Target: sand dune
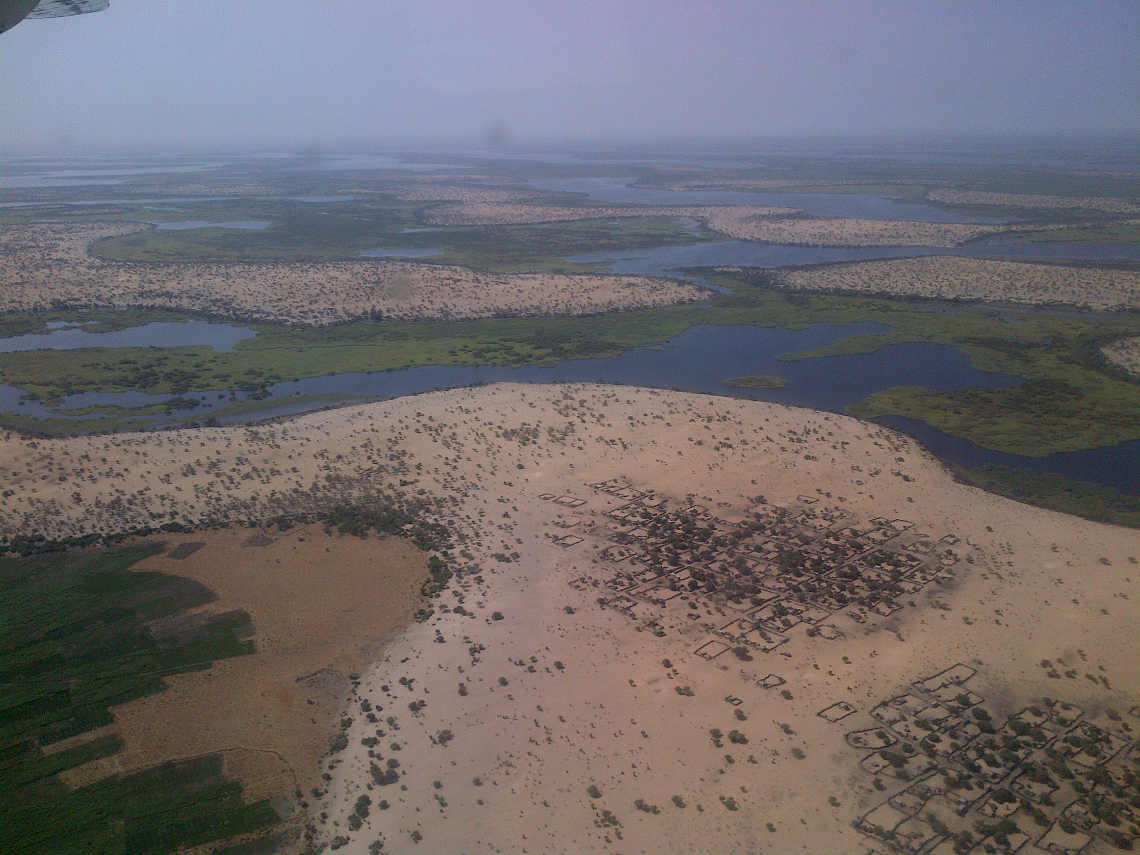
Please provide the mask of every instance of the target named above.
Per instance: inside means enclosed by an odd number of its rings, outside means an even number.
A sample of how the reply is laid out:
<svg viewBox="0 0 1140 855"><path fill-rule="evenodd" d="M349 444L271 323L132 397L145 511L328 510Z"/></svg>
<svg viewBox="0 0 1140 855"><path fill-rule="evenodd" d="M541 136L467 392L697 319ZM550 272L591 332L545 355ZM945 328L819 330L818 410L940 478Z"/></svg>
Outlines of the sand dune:
<svg viewBox="0 0 1140 855"><path fill-rule="evenodd" d="M385 317L403 319L586 314L706 299L707 291L670 280L631 276L481 273L462 267L391 261L131 264L106 261L88 256L87 247L96 240L138 231L139 226L127 224L44 224L6 228L0 235L0 311L23 311L65 306L75 308L172 308L246 319L317 325L339 323L381 312Z"/></svg>
<svg viewBox="0 0 1140 855"><path fill-rule="evenodd" d="M1140 337L1129 337L1111 343L1101 348L1103 354L1112 363L1135 375L1140 376Z"/></svg>
<svg viewBox="0 0 1140 855"><path fill-rule="evenodd" d="M1073 196L1003 193L973 190L939 189L928 192L929 199L952 205L1006 206L1029 209L1064 210L1088 210L1118 214L1131 214L1140 213L1140 205L1127 200L1107 197Z"/></svg>
<svg viewBox="0 0 1140 855"><path fill-rule="evenodd" d="M843 734L876 725L868 712L882 700L959 661L979 671L970 684L995 716L1009 715L1044 693L1081 705L1092 716L1138 704L1134 614L1140 544L1135 531L1104 526L1019 504L960 485L908 438L850 418L764 403L625 387L501 385L431 394L311 415L266 426L52 440L0 438L0 471L7 488L0 510L0 531L58 535L117 530L165 518L192 521L257 518L387 491L442 497L442 514L460 539L453 560L460 573L429 619L406 630L345 698L347 748L329 764L318 835L354 855L383 839L385 852L858 851L879 846L851 825L907 784L864 773ZM852 617L847 609L826 619L835 631L813 634L798 626L772 651L706 658L707 641L739 618L740 606L719 595L687 593L660 606L643 594L622 605L609 584L626 569L643 536L626 520L633 505L648 513L685 507L696 521L727 538L738 524L786 507L808 526L830 525L904 541L926 555L947 557L944 578L900 596L895 611ZM357 832L347 820L363 794L372 808ZM1059 663L1065 674L1047 678L1042 662Z"/></svg>
<svg viewBox="0 0 1140 855"><path fill-rule="evenodd" d="M1140 305L1140 272L1048 265L943 256L928 257L840 264L789 271L782 276L787 287L799 290L831 291L1038 304L1045 303L1065 303L1099 309L1119 309Z"/></svg>

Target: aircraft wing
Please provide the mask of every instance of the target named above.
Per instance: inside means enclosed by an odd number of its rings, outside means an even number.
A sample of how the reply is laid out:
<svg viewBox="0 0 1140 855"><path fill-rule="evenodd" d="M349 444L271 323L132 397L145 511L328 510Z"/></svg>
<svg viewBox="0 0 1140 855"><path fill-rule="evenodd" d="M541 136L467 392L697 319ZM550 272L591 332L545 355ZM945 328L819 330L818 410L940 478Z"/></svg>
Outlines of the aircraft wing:
<svg viewBox="0 0 1140 855"><path fill-rule="evenodd" d="M51 18L68 16L101 11L109 7L109 0L41 0L27 17L32 18Z"/></svg>

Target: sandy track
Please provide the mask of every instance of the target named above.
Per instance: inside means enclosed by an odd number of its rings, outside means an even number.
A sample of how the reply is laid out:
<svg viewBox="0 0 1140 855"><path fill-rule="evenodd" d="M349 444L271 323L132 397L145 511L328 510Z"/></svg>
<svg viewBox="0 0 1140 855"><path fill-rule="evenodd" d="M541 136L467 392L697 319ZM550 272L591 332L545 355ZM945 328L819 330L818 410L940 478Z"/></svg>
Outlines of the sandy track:
<svg viewBox="0 0 1140 855"><path fill-rule="evenodd" d="M1118 309L1140 305L1140 272L1048 265L942 256L842 264L788 271L782 275L785 286L798 290L864 293L1037 304L1064 303L1099 309Z"/></svg>
<svg viewBox="0 0 1140 855"><path fill-rule="evenodd" d="M1117 340L1103 347L1102 352L1110 362L1122 368L1129 373L1140 376L1140 336Z"/></svg>
<svg viewBox="0 0 1140 855"><path fill-rule="evenodd" d="M655 306L706 299L706 290L668 280L631 276L535 274L487 274L460 267L391 261L193 264L131 264L111 262L87 256L87 247L96 240L138 231L138 225L110 224L94 225L40 224L6 228L0 235L0 311L39 310L55 306L107 308L146 307L180 309L243 319L317 325L338 323L380 312L386 317L401 319L444 319L500 316L573 315Z"/></svg>
<svg viewBox="0 0 1140 855"><path fill-rule="evenodd" d="M401 635L347 701L353 722L321 807L330 814L321 835L347 837L346 853L363 855L376 838L391 852L854 851L870 847L850 823L900 785L888 778L887 793L876 791L837 726L816 713L842 699L864 717L874 703L920 678L960 661L981 669L976 685L996 715L1007 715L1044 693L1095 709L1128 709L1140 700L1140 674L1133 659L1140 540L1135 531L1104 526L1016 503L956 484L939 464L899 434L843 416L739 400L624 387L503 385L438 393L312 415L261 427L35 441L8 436L0 440L1 473L10 491L0 509L0 529L60 534L121 529L172 512L191 520L246 518L323 505L381 488L441 495L471 565L436 605L436 616ZM847 638L833 642L796 632L774 653L706 662L693 651L727 615L704 603L686 621L683 605L665 634L597 602L606 595L597 526L624 500L589 488L591 483L619 477L676 505L694 500L724 520L745 518L761 493L769 505L835 508L858 524L875 517L904 520L933 539L950 538L962 560L953 584L922 590L891 617L843 625ZM360 832L347 831L347 816L365 793L373 807ZM710 729L740 729L749 743L714 746ZM1041 659L1063 663L1076 677L1045 680ZM383 770L397 761L398 784L374 784L370 766ZM779 692L756 685L769 672L787 681ZM364 700L379 714L376 724L361 716ZM554 542L569 532L584 539L570 547Z"/></svg>

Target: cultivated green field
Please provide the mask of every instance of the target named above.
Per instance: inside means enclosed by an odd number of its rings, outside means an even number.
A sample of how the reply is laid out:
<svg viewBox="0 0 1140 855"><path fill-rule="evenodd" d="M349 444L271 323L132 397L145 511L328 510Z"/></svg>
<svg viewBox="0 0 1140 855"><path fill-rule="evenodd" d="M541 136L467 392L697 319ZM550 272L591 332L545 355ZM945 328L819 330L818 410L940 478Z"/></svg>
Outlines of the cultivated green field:
<svg viewBox="0 0 1140 855"><path fill-rule="evenodd" d="M129 571L134 563L162 550L154 544L107 550L91 550L0 560L0 851L28 855L116 855L147 852L153 855L271 827L280 819L268 802L245 803L240 785L225 778L220 755L204 756L131 774L116 775L73 790L59 780L57 773L123 749L119 736L104 736L62 751L52 751L53 743L113 723L108 707L163 690L163 676L208 667L211 661L252 652L250 618L243 612L222 613L170 636L155 637L147 622L177 614L211 601L214 595L198 583L178 577ZM35 541L12 543L16 549L34 553Z"/></svg>

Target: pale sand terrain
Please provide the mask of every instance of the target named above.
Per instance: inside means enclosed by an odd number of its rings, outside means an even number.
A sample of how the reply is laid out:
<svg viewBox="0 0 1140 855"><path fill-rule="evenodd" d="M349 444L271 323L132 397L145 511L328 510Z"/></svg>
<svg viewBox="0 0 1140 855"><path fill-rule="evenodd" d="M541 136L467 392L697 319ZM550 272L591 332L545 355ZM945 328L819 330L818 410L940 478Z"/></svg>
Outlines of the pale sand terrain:
<svg viewBox="0 0 1140 855"><path fill-rule="evenodd" d="M672 304L707 299L707 290L669 280L632 276L482 273L461 267L391 261L264 263L210 263L134 264L106 261L89 256L86 249L95 240L139 231L138 225L114 224L75 225L54 223L5 228L0 234L0 311L40 310L61 305L73 308L116 308L139 307L181 309L244 319L315 325L338 323L380 312L393 319L441 319L595 313Z"/></svg>
<svg viewBox="0 0 1140 855"><path fill-rule="evenodd" d="M1109 361L1134 375L1140 376L1140 336L1121 339L1111 343L1101 348L1102 352Z"/></svg>
<svg viewBox="0 0 1140 855"><path fill-rule="evenodd" d="M1017 194L970 190L942 189L929 192L928 196L931 200L951 205L1003 206L1033 209L1089 210L1117 214L1131 214L1140 213L1140 205L1123 199L1085 196L1077 197L1035 194Z"/></svg>
<svg viewBox="0 0 1140 855"><path fill-rule="evenodd" d="M344 853L363 855L381 837L386 852L859 852L878 847L851 824L903 785L889 777L879 793L843 733L874 724L869 708L915 681L962 661L980 670L970 684L996 716L1006 716L1044 694L1082 705L1093 715L1107 706L1126 711L1140 701L1134 600L1140 580L1140 534L1019 504L959 484L908 438L851 418L757 402L624 387L500 385L439 393L326 412L266 426L53 440L0 439L0 472L8 488L0 508L0 531L63 535L149 523L152 513L196 520L261 517L390 488L441 496L471 566L436 603L436 615L399 635L346 701L348 748L330 763L324 839L345 835ZM844 513L855 527L875 518L907 521L954 556L951 576L902 598L900 611L860 623L837 613L830 622L847 636L836 642L791 629L785 645L744 662L727 653L710 662L693 652L736 614L730 604L682 597L661 622L598 605L607 599L609 511L628 500L588 486L617 477L679 508L694 500L727 522L773 505ZM362 830L349 833L347 819L359 795L373 803ZM838 725L816 715L839 700L856 713ZM713 745L711 729L740 730L749 743ZM397 760L398 783L372 784L371 763L380 772ZM1046 679L1042 659L1061 664L1074 676ZM778 691L757 684L771 673L786 681ZM376 724L361 715L364 700L379 712Z"/></svg>
<svg viewBox="0 0 1140 855"><path fill-rule="evenodd" d="M958 246L970 240L1008 230L1009 226L954 223L936 223L848 218L783 218L745 217L728 224L729 228L713 227L737 238L775 243L821 246L870 246L903 245L946 247Z"/></svg>
<svg viewBox="0 0 1140 855"><path fill-rule="evenodd" d="M113 725L52 746L56 751L107 733L117 733L127 746L122 752L64 773L63 780L74 787L117 773L125 773L175 760L224 751L229 774L244 783L249 798L290 796L297 787L307 792L319 782L319 760L326 752L350 677L376 658L393 635L409 623L421 602L420 587L427 575L426 554L401 539L326 534L323 525L309 524L281 532L275 527L221 529L160 537L168 549L133 566L135 571L156 571L195 579L218 595L218 599L195 612L217 613L239 609L251 614L255 654L215 662L210 669L165 677L168 689L115 708ZM192 553L179 558L178 546Z"/></svg>
<svg viewBox="0 0 1140 855"><path fill-rule="evenodd" d="M1036 304L1063 303L1099 309L1121 309L1140 305L1140 272L940 256L838 264L784 272L782 280L786 287L798 290L885 294L907 296Z"/></svg>

